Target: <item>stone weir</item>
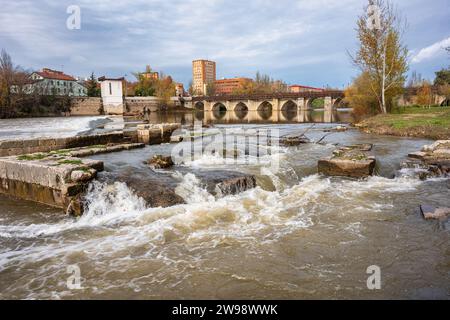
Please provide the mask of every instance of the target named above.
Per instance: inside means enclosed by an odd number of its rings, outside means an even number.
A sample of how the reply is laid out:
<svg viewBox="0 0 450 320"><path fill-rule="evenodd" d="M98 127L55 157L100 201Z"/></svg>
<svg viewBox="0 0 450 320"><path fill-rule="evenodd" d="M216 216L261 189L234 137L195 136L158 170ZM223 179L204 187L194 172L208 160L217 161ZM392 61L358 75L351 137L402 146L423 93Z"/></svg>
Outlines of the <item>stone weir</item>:
<svg viewBox="0 0 450 320"><path fill-rule="evenodd" d="M41 203L63 209L68 214L80 216L83 212L83 197L89 183L96 178L99 171L103 171L104 166L103 162L84 158L96 154L123 151L145 147L144 143L129 143L136 139L124 137L123 132L65 138L0 141L0 193L22 199ZM156 144L170 142L170 138L173 132L180 128L180 124L162 124L160 125L148 125L137 128L138 136L147 144Z"/></svg>
<svg viewBox="0 0 450 320"><path fill-rule="evenodd" d="M133 144L119 144L97 145L79 148L64 149L43 153L37 153L0 158L0 193L22 199L41 203L62 209L68 214L80 216L83 212L83 196L90 181L96 178L99 171L103 171L104 166L102 161L80 158L97 154L122 151L145 147L145 144L135 143Z"/></svg>
<svg viewBox="0 0 450 320"><path fill-rule="evenodd" d="M125 141L124 134L121 132L116 132L112 133L72 137L64 138L47 138L41 139L19 140L0 141L0 157L37 153L48 152L62 149L82 147L94 145L105 145L115 143L120 143Z"/></svg>
<svg viewBox="0 0 450 320"><path fill-rule="evenodd" d="M82 208L80 196L84 191L88 182L94 179L99 171L103 171L103 162L99 161L69 157L56 154L29 154L31 155L15 156L0 158L0 193L23 199L41 203L52 206L64 209L66 213L77 215L82 214Z"/></svg>

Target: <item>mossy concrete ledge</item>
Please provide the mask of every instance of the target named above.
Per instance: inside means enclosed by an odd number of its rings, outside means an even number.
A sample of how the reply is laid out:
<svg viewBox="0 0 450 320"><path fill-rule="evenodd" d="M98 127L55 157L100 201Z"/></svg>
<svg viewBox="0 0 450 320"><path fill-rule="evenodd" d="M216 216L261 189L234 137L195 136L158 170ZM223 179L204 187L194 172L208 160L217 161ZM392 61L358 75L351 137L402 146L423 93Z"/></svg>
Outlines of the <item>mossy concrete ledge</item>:
<svg viewBox="0 0 450 320"><path fill-rule="evenodd" d="M112 132L114 133L97 134L93 135L79 136L64 138L48 138L24 140L14 140L0 141L0 157L4 157L16 155L28 154L42 152L48 152L63 149L83 147L94 145L104 145L116 143L123 143L125 139L123 132Z"/></svg>
<svg viewBox="0 0 450 320"><path fill-rule="evenodd" d="M19 198L45 204L63 209L67 214L76 215L81 215L83 210L81 197L89 182L94 179L99 171L103 171L104 166L102 161L69 157L63 157L56 155L48 155L39 153L22 156L15 156L0 158L0 193Z"/></svg>

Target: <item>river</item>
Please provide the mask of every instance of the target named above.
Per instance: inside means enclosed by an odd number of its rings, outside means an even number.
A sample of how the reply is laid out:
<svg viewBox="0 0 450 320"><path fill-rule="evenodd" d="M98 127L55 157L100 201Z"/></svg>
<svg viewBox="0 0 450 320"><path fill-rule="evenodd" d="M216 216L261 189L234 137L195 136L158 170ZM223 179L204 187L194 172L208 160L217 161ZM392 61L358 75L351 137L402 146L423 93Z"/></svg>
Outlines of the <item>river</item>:
<svg viewBox="0 0 450 320"><path fill-rule="evenodd" d="M416 170L399 170L399 165L409 152L418 151L428 140L374 136L350 130L328 135L323 145L307 144L296 147L275 148L261 160L241 153L238 158L247 157L239 164L209 154L191 161L186 159L164 173L178 180L177 193L185 199L186 204L165 208L149 208L123 184L108 185L94 182L88 196L91 203L85 215L79 219L64 216L57 210L33 203L11 199L0 195L0 298L27 299L332 299L450 299L450 236L448 223L424 221L419 214L419 204L450 207L450 179L419 180ZM336 144L372 143L379 162L378 175L361 181L342 178L328 178L317 175L317 160L331 154ZM332 124L308 124L293 120L268 124L255 121L239 121L226 115L219 119L207 118L215 127L206 131L232 129L231 137L269 127L282 135L307 131L307 135L316 142ZM233 196L220 197L209 194L195 175L196 170L232 170L257 175L258 187ZM106 173L128 169L150 170L141 162L156 154L170 154L175 145L160 145L121 153L98 155L93 158L105 160ZM382 283L381 290L368 290L366 283L368 266L380 266ZM79 266L82 279L82 290L69 290L66 284L68 277L67 266ZM189 124L198 119L196 114L159 115L155 121L174 120ZM95 129L91 118L77 133ZM271 165L275 161L280 165L274 169Z"/></svg>

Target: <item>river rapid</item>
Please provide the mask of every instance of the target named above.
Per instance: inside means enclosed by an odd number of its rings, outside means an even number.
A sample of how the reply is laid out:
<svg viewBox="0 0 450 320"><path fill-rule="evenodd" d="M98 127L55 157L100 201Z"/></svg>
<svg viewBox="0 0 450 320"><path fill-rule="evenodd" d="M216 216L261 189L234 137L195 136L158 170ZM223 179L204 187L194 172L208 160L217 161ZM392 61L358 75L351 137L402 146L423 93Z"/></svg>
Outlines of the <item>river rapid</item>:
<svg viewBox="0 0 450 320"><path fill-rule="evenodd" d="M416 169L400 170L400 163L410 152L419 150L428 140L373 136L351 130L329 135L323 145L313 144L273 149L271 154L259 159L248 157L243 165L212 155L206 155L192 161L184 159L171 170L163 173L179 180L177 192L187 203L167 208L149 208L123 184L93 183L88 194L89 205L86 214L78 219L64 216L57 210L32 203L0 196L0 298L27 299L294 299L405 299L450 298L450 237L448 223L423 220L418 210L419 204L450 207L450 179L419 180ZM372 143L379 163L378 175L365 180L324 177L317 175L317 160L331 154L337 144ZM199 169L230 170L256 175L258 187L240 194L223 197L210 195L195 174ZM147 169L141 162L156 154L170 154L175 145L161 145L130 151L92 157L105 161L106 173L134 168ZM381 267L382 290L368 290L366 269L372 265ZM68 266L79 267L82 289L76 290L67 288ZM310 124L271 124L283 135L306 131ZM256 129L268 126L255 124L224 124L208 130L235 129L237 136L243 130ZM333 125L318 124L306 134L316 142L324 135L323 129ZM280 164L276 171L271 164L275 160Z"/></svg>

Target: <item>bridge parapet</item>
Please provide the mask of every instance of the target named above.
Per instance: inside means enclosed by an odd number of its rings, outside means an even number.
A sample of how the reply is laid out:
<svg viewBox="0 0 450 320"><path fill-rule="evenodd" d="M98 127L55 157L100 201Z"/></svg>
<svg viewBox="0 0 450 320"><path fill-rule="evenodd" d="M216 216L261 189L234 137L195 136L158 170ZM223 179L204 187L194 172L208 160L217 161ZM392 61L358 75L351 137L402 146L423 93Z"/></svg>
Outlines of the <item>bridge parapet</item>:
<svg viewBox="0 0 450 320"><path fill-rule="evenodd" d="M285 100L283 99L292 100L297 100L301 98L309 99L314 98L319 98L330 97L333 99L344 98L344 92L339 90L326 90L321 92L312 92L290 93L259 94L237 95L225 95L205 96L201 96L193 97L192 100L193 102L206 101L212 102L225 101L246 101L251 100L262 101L266 100L268 101L276 99Z"/></svg>

